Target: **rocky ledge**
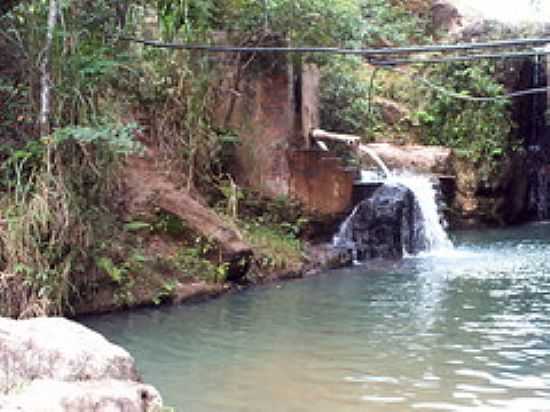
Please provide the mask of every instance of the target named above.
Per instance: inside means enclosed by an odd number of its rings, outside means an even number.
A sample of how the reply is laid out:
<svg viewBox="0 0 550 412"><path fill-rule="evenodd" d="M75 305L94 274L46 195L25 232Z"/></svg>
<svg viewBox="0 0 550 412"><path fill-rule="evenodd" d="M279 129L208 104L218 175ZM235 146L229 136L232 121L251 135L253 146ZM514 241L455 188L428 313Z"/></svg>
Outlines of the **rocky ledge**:
<svg viewBox="0 0 550 412"><path fill-rule="evenodd" d="M93 411L156 412L162 410L162 402L159 392L151 386L142 383L131 355L124 349L107 341L103 336L75 322L62 318L41 318L17 321L0 317L0 411L67 412Z"/></svg>

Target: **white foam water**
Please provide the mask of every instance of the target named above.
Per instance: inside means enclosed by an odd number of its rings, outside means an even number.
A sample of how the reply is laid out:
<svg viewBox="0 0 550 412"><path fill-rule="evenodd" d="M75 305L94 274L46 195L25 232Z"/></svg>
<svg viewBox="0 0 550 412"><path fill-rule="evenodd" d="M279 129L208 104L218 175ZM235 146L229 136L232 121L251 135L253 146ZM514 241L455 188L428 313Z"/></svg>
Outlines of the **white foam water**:
<svg viewBox="0 0 550 412"><path fill-rule="evenodd" d="M398 174L390 174L386 182L390 184L400 184L406 187L412 191L419 206L423 221L425 242L425 252L431 253L444 254L453 250L454 247L442 223L437 204L437 191L433 181L433 177L425 175L420 175L402 172Z"/></svg>

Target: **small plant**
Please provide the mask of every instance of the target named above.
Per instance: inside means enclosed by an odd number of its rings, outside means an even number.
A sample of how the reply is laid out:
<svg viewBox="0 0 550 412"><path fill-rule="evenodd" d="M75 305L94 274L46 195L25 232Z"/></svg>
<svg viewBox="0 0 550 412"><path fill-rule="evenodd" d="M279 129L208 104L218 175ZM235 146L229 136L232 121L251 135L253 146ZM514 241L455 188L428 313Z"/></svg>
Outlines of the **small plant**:
<svg viewBox="0 0 550 412"><path fill-rule="evenodd" d="M96 262L98 268L108 275L117 286L117 289L115 293L115 301L123 305L128 305L134 302L134 297L131 290L136 283L130 273L131 269L131 264L127 262L122 263L121 265L116 265L109 257L100 257Z"/></svg>
<svg viewBox="0 0 550 412"><path fill-rule="evenodd" d="M153 299L153 303L156 305L159 305L165 301L173 296L177 286L178 282L175 280L165 280L159 290Z"/></svg>
<svg viewBox="0 0 550 412"><path fill-rule="evenodd" d="M218 255L216 246L210 241L200 236L196 236L192 244L188 244L181 248L175 257L174 261L179 270L191 276L215 283L224 283L227 278L229 266L228 262L223 262Z"/></svg>

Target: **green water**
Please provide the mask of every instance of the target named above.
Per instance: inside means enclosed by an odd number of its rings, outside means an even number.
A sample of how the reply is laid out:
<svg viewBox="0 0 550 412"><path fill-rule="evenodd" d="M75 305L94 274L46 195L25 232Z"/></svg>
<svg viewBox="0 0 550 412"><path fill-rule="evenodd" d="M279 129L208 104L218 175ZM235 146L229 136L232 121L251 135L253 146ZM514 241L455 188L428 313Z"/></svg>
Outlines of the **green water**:
<svg viewBox="0 0 550 412"><path fill-rule="evenodd" d="M462 233L455 236L456 252L450 255L407 258L401 263L381 263L329 272L315 278L263 288L257 288L199 305L148 310L84 319L85 323L126 348L134 355L145 380L161 390L166 404L174 406L180 411L356 411L381 412L442 411L509 412L550 411L550 225L536 224L511 230Z"/></svg>

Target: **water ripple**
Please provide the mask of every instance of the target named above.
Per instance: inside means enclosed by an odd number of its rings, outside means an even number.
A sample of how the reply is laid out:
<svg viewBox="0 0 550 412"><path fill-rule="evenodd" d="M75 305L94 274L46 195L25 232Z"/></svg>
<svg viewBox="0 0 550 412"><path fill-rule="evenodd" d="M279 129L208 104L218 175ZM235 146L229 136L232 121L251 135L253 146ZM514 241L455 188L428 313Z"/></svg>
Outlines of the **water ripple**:
<svg viewBox="0 0 550 412"><path fill-rule="evenodd" d="M86 323L129 349L135 357L146 381L159 387L168 405L196 412L290 411L349 412L361 411L376 412L437 411L468 412L550 412L550 225L532 225L524 228L503 231L469 232L456 236L456 250L433 256L410 257L400 262L384 262L331 272L316 278L286 284L280 289L260 288L202 305L139 311L129 314L86 319Z"/></svg>

